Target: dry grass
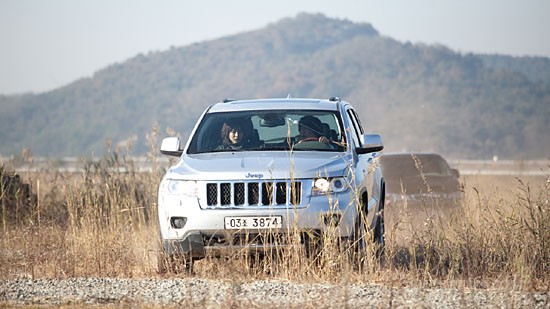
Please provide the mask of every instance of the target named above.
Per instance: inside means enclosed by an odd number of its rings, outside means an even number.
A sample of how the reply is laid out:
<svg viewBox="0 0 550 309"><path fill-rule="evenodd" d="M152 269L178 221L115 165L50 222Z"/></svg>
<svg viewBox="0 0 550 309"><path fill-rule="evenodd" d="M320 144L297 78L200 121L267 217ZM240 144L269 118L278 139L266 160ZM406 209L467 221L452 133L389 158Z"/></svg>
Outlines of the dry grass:
<svg viewBox="0 0 550 309"><path fill-rule="evenodd" d="M195 276L239 281L272 278L305 282L335 282L358 283L376 282L391 285L444 286L460 288L471 287L488 287L547 291L550 280L550 194L548 177L468 176L463 178L466 191L466 200L461 210L439 216L432 215L410 221L388 210L386 230L388 240L383 263L376 262L373 249L357 264L358 258L347 253L330 235L326 237L321 255L316 258L306 258L302 249L293 249L262 259L234 256L223 259L206 259L196 263ZM10 210L3 206L0 236L0 279L19 277L143 277L160 276L156 271L157 245L156 193L163 170L153 161L153 172L138 172L129 158L111 152L98 162L82 162L83 171L76 173L60 173L50 170L22 175L25 181L33 185L38 201L29 214L8 220L5 215ZM186 274L171 274L166 276L189 276Z"/></svg>

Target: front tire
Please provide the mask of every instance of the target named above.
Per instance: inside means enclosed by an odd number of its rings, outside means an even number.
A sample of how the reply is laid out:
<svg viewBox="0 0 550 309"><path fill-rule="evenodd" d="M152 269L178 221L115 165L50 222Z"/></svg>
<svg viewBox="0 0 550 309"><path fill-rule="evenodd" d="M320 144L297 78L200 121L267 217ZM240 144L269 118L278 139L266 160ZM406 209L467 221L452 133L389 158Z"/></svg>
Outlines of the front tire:
<svg viewBox="0 0 550 309"><path fill-rule="evenodd" d="M161 245L158 251L157 261L158 273L161 274L171 273L174 274L185 272L189 274L193 274L193 260L190 255L186 254L181 254L173 255L167 254Z"/></svg>
<svg viewBox="0 0 550 309"><path fill-rule="evenodd" d="M369 236L368 238L367 210L367 197L366 195L361 198L361 205L358 211L358 215L355 223L353 240L352 247L352 260L357 267L361 267L365 260L367 250L368 242Z"/></svg>
<svg viewBox="0 0 550 309"><path fill-rule="evenodd" d="M385 189L383 184L382 187L378 211L376 224L374 229L373 238L374 243L376 246L376 255L379 259L383 257L385 250L385 232L384 215L385 193Z"/></svg>
<svg viewBox="0 0 550 309"><path fill-rule="evenodd" d="M385 248L385 229L384 224L383 209L382 209L377 219L377 222L374 230L373 241L376 247L376 254L377 258L381 258L384 254Z"/></svg>

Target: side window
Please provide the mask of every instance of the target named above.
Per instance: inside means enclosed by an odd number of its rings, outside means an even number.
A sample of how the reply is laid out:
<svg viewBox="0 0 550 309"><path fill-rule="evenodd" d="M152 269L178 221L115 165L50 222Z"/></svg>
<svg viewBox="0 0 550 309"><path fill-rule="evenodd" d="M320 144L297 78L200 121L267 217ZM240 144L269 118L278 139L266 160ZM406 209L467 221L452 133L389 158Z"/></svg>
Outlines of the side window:
<svg viewBox="0 0 550 309"><path fill-rule="evenodd" d="M348 108L347 112L350 120L351 125L351 133L354 143L356 147L360 147L361 146L360 141L360 137L363 133L363 129L360 123L354 110Z"/></svg>
<svg viewBox="0 0 550 309"><path fill-rule="evenodd" d="M365 133L362 126L359 116L356 114L355 110L351 110L352 114L353 113L355 121L356 121L357 127L359 129L360 135L363 135Z"/></svg>

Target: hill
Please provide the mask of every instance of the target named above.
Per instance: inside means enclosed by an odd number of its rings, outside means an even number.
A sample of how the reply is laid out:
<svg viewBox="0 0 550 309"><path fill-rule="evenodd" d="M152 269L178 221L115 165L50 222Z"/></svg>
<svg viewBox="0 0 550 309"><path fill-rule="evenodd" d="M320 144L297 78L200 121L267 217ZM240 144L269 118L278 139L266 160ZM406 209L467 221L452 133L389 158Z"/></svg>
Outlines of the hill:
<svg viewBox="0 0 550 309"><path fill-rule="evenodd" d="M114 64L98 71L91 77L78 80L64 87L45 93L0 97L0 154L4 156L19 154L24 147L39 156L83 156L103 154L106 144L131 141L133 154L142 154L150 150L145 137L155 128L160 128L159 136L173 129L184 137L188 135L197 118L206 106L226 98L256 98L293 96L326 98L339 95L357 108L368 131L382 134L387 151L415 150L435 151L454 158L488 158L494 156L513 159L546 158L550 153L550 82L548 78L550 63L548 58L521 58L457 53L443 46L403 43L381 35L369 24L329 18L322 15L300 14L257 30L159 52L140 54L122 63Z"/></svg>

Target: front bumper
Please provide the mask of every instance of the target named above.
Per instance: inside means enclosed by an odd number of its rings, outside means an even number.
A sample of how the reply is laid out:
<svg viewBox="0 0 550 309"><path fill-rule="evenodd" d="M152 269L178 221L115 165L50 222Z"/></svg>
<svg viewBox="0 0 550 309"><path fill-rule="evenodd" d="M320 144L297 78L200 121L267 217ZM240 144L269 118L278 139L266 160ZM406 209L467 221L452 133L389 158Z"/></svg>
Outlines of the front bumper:
<svg viewBox="0 0 550 309"><path fill-rule="evenodd" d="M209 256L219 257L237 253L246 254L259 254L292 248L301 247L307 250L307 245L317 242L320 238L321 232L317 230L315 231L302 232L298 234L298 238L288 235L264 233L265 234L233 234L229 238L208 236L203 234L197 233L190 234L183 239L166 239L162 241L163 251L168 255L186 255L194 259L200 259ZM340 240L348 240L349 238L345 237Z"/></svg>
<svg viewBox="0 0 550 309"><path fill-rule="evenodd" d="M308 197L307 202L301 206L279 207L238 207L219 209L202 209L195 198L176 195L167 195L159 196L159 223L163 249L168 254L187 254L194 258L201 258L207 255L220 256L233 252L245 251L249 252L261 252L276 249L282 249L307 243L308 239L322 234L333 233L337 238L347 239L353 236L357 213L356 202L350 191L336 195ZM253 229L243 230L225 230L224 218L230 216L280 216L283 221L283 227L264 230ZM185 218L185 226L176 229L170 221L174 217Z"/></svg>

